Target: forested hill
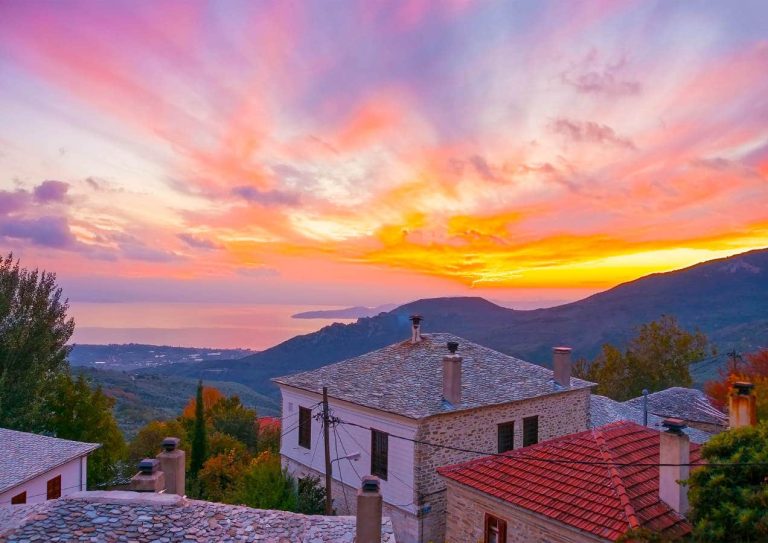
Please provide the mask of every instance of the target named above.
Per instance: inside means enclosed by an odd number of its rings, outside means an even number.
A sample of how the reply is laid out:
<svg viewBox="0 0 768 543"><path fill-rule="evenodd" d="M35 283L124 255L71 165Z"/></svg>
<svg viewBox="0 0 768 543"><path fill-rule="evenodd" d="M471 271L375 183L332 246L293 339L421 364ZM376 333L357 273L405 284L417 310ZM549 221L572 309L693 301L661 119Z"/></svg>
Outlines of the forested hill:
<svg viewBox="0 0 768 543"><path fill-rule="evenodd" d="M276 376L310 369L373 350L410 336L409 314L417 313L424 316L423 332L440 331L450 332L495 349L544 365L549 365L552 345L568 345L574 347L574 357L593 357L605 342L621 345L634 333L636 326L667 314L676 316L684 327L701 329L723 353L734 348L745 352L768 344L768 250L757 250L728 258L711 261L673 272L650 275L576 302L551 308L525 311L503 308L481 298L443 298L419 300L374 317L360 319L354 324L334 324L311 334L295 337L274 347L240 360L211 362L162 368L157 371L200 377L242 382L261 392L276 393L268 379ZM713 374L716 367L711 363L700 368L699 373Z"/></svg>

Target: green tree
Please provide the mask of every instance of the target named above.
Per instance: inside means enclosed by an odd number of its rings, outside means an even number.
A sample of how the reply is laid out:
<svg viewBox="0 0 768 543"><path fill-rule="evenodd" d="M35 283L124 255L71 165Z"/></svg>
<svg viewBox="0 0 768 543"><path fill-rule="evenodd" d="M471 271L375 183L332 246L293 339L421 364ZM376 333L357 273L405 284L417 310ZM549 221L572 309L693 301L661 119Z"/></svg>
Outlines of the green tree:
<svg viewBox="0 0 768 543"><path fill-rule="evenodd" d="M129 444L127 458L133 469L143 458L153 458L162 451L161 444L163 439L167 437L178 437L181 441L179 448L186 451L187 443L186 433L182 424L176 420L169 421L152 421L148 423L138 431L136 435Z"/></svg>
<svg viewBox="0 0 768 543"><path fill-rule="evenodd" d="M202 380L200 380L197 389L195 409L195 415L192 433L192 447L191 454L190 473L192 477L196 477L205 462L207 458L207 434L203 395L203 387Z"/></svg>
<svg viewBox="0 0 768 543"><path fill-rule="evenodd" d="M281 467L280 457L269 452L263 452L253 461L244 473L233 493L227 500L231 503L242 504L257 508L297 511L297 503L296 480Z"/></svg>
<svg viewBox="0 0 768 543"><path fill-rule="evenodd" d="M574 375L598 383L596 393L608 396L616 400L623 401L640 395L645 388L655 392L673 386L691 386L692 380L689 369L690 365L703 359L709 351L708 339L699 331L689 332L682 328L673 316L664 315L657 320L641 325L636 336L631 340L623 352L618 348L609 344L604 345L601 354L590 363L580 359L574 366Z"/></svg>
<svg viewBox="0 0 768 543"><path fill-rule="evenodd" d="M306 514L315 515L324 514L325 510L325 488L322 486L318 477L308 476L307 477L299 478L297 482L297 503L296 512Z"/></svg>
<svg viewBox="0 0 768 543"><path fill-rule="evenodd" d="M43 424L45 429L59 438L87 442L101 443L101 447L89 455L88 463L88 484L89 488L113 482L119 475L119 468L126 452L125 441L112 413L115 400L104 394L100 387L92 389L82 374L73 380L69 373L63 373L56 380L56 392L46 403L46 419Z"/></svg>
<svg viewBox="0 0 768 543"><path fill-rule="evenodd" d="M0 257L0 426L26 431L42 431L44 418L42 413L45 403L56 391L58 375L69 371L66 359L69 349L67 343L74 330L74 320L67 317L68 300L62 300L62 291L56 284L56 274L21 268L18 261L10 254L4 258Z"/></svg>
<svg viewBox="0 0 768 543"><path fill-rule="evenodd" d="M691 518L694 528L694 538L698 541L715 543L768 541L768 421L755 426L735 429L715 435L702 449L702 456L709 464L692 471L689 481L690 489L689 498L692 509ZM717 464L736 464L731 466Z"/></svg>
<svg viewBox="0 0 768 543"><path fill-rule="evenodd" d="M207 414L213 427L217 431L231 436L241 442L251 451L256 451L258 427L256 410L244 407L237 396L227 397L218 401L208 410Z"/></svg>

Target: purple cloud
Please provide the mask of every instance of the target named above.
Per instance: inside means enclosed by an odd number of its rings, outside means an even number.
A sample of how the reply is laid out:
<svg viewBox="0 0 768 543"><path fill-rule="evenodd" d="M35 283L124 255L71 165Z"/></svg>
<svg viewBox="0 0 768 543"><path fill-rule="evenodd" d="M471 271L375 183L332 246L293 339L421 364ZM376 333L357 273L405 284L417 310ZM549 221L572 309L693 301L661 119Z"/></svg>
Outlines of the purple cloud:
<svg viewBox="0 0 768 543"><path fill-rule="evenodd" d="M12 213L23 209L29 201L29 192L22 190L18 190L14 191L0 191L0 215Z"/></svg>
<svg viewBox="0 0 768 543"><path fill-rule="evenodd" d="M297 194L275 190L263 191L251 186L239 186L232 189L232 193L250 202L260 204L266 206L278 206L282 205L289 206L294 206L299 204L299 198Z"/></svg>
<svg viewBox="0 0 768 543"><path fill-rule="evenodd" d="M562 82L576 89L579 93L588 94L600 94L608 96L622 96L639 94L642 89L641 84L637 81L622 77L621 73L626 64L626 59L622 59L613 64L597 65L597 53L593 50L580 65L561 74Z"/></svg>
<svg viewBox="0 0 768 543"><path fill-rule="evenodd" d="M123 256L129 259L150 262L168 262L182 259L176 253L153 248L139 242L140 243L131 243L121 244L120 248Z"/></svg>
<svg viewBox="0 0 768 543"><path fill-rule="evenodd" d="M61 217L46 216L34 219L13 219L0 223L0 235L8 238L21 239L40 246L63 249L75 248L76 240L70 229L66 218Z"/></svg>
<svg viewBox="0 0 768 543"><path fill-rule="evenodd" d="M560 134L571 140L578 142L587 142L604 144L606 143L626 148L634 149L635 145L631 140L618 136L611 127L590 121L584 122L574 121L563 118L557 118L552 125L552 130L556 133Z"/></svg>
<svg viewBox="0 0 768 543"><path fill-rule="evenodd" d="M211 240L190 234L186 233L180 233L176 236L189 246L196 249L215 250L223 247Z"/></svg>
<svg viewBox="0 0 768 543"><path fill-rule="evenodd" d="M51 180L46 180L34 188L34 197L36 201L41 203L56 202L62 202L66 200L66 195L69 188L69 184L61 181Z"/></svg>

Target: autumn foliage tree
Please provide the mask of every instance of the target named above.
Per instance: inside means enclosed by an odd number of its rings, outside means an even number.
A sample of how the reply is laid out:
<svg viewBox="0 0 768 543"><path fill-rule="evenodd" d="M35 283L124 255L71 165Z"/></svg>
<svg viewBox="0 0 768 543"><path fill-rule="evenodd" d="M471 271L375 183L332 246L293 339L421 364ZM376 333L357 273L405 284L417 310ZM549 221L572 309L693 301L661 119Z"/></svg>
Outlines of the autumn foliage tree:
<svg viewBox="0 0 768 543"><path fill-rule="evenodd" d="M217 403L225 397L219 390L213 387L202 386L202 398L203 412L206 413ZM191 398L183 410L182 417L189 420L194 420L196 416L197 402L198 395L194 398Z"/></svg>
<svg viewBox="0 0 768 543"><path fill-rule="evenodd" d="M692 382L689 366L705 357L710 350L707 338L699 331L689 332L682 328L673 316L664 315L657 320L641 325L635 337L631 339L624 350L609 344L604 345L601 354L591 362L581 360L574 364L575 376L599 383L595 392L612 398L619 401L627 400L640 395L645 387L651 391L658 391L673 386L690 386Z"/></svg>
<svg viewBox="0 0 768 543"><path fill-rule="evenodd" d="M728 405L728 396L734 382L747 381L755 385L753 392L756 398L758 420L768 420L768 349L763 349L756 352L747 354L743 359L735 356L730 359L728 365L719 371L719 379L706 383L705 390L715 405L721 409L726 409Z"/></svg>

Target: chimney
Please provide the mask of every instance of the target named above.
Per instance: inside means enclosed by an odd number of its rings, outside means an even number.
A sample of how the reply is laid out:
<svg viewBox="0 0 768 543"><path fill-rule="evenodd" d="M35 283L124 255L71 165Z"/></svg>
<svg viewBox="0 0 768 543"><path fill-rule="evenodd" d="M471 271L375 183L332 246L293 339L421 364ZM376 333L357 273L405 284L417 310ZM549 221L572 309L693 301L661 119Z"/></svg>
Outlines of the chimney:
<svg viewBox="0 0 768 543"><path fill-rule="evenodd" d="M742 381L733 383L731 391L729 395L729 427L732 429L747 426L753 426L757 424L756 399L752 391L754 384Z"/></svg>
<svg viewBox="0 0 768 543"><path fill-rule="evenodd" d="M378 478L371 475L362 477L362 484L357 494L357 511L356 534L355 543L380 543L382 531L382 497L380 491L380 482Z"/></svg>
<svg viewBox="0 0 768 543"><path fill-rule="evenodd" d="M452 404L457 405L461 403L461 387L462 357L455 355L459 345L457 342L448 342L447 346L450 353L443 358L443 398Z"/></svg>
<svg viewBox="0 0 768 543"><path fill-rule="evenodd" d="M138 464L139 472L130 479L130 490L138 492L148 492L159 493L165 489L165 479L163 471L160 470L160 461L156 459L144 459Z"/></svg>
<svg viewBox="0 0 768 543"><path fill-rule="evenodd" d="M690 464L690 447L689 438L682 430L687 427L682 419L668 418L661 423L667 430L660 433L659 497L673 509L684 516L688 511L687 485L678 483L678 481L688 480L690 469L688 465L679 464Z"/></svg>
<svg viewBox="0 0 768 543"><path fill-rule="evenodd" d="M568 347L555 347L553 350L553 376L555 383L566 388L570 387L571 369L571 353L572 349Z"/></svg>
<svg viewBox="0 0 768 543"><path fill-rule="evenodd" d="M157 457L160 463L160 467L165 477L165 487L166 493L175 494L181 496L185 496L185 452L179 449L180 439L175 437L167 437L162 442L163 451Z"/></svg>
<svg viewBox="0 0 768 543"><path fill-rule="evenodd" d="M414 344L418 343L422 340L420 330L420 325L423 319L422 315L411 315L409 319L412 323L412 336L411 343Z"/></svg>

